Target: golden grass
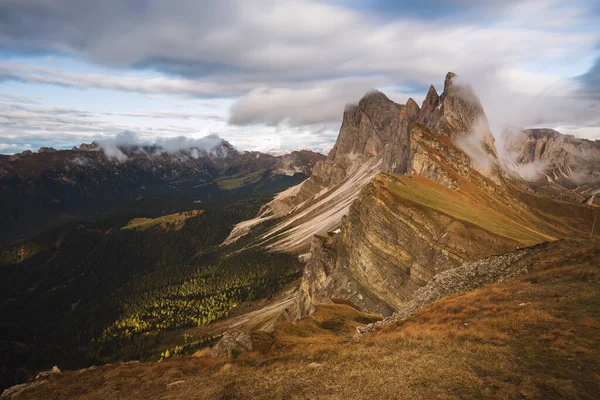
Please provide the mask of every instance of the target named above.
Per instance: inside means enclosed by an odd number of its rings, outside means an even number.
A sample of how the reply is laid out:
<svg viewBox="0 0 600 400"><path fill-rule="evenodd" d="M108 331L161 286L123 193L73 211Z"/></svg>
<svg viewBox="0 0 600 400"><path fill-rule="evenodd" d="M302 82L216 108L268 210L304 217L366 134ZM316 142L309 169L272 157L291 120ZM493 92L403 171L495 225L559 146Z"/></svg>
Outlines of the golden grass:
<svg viewBox="0 0 600 400"><path fill-rule="evenodd" d="M464 189L466 185L455 191L447 188L421 176L414 177L399 175L394 175L392 180L388 179L379 179L386 189L394 195L398 201L407 202L426 207L445 214L457 219L465 221L478 226L494 234L515 240L525 245L530 245L557 238L546 234L522 223L510 214L497 211L497 207L492 208L486 205L485 199L479 198L478 193L468 192Z"/></svg>

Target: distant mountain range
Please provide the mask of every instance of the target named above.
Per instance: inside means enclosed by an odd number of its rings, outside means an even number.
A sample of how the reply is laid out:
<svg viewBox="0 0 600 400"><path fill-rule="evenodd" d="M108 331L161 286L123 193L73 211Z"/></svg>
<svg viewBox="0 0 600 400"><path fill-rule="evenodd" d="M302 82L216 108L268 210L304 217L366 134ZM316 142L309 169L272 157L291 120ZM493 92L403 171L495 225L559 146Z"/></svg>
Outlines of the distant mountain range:
<svg viewBox="0 0 600 400"><path fill-rule="evenodd" d="M577 138L570 135L564 135L552 129L528 129L518 132L513 132L505 143L506 161L506 169L510 176L518 180L525 180L537 190L546 193L569 198L573 201L586 201L590 203L597 201L596 196L600 191L600 142ZM557 190L557 186L568 190Z"/></svg>
<svg viewBox="0 0 600 400"><path fill-rule="evenodd" d="M4 196L0 206L0 244L31 236L42 231L72 220L95 219L140 198L152 196L176 196L199 201L239 195L263 190L280 191L307 178L316 162L326 157L311 151L295 151L280 157L258 152L239 152L227 141L218 138L212 147L204 149L196 147L174 150L168 150L159 146L115 146L109 149L103 147L98 143L84 144L71 150L58 150L43 147L36 153L28 151L0 158L0 187Z"/></svg>

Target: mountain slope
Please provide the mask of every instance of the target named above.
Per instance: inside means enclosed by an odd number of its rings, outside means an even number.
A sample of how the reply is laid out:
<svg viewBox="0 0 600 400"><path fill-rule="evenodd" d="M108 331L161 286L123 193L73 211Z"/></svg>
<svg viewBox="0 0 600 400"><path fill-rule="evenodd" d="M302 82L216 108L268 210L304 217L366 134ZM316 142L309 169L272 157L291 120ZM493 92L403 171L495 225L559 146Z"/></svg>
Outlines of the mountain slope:
<svg viewBox="0 0 600 400"><path fill-rule="evenodd" d="M215 359L207 357L185 357L158 363L120 364L100 367L94 370L70 371L48 378L48 383L24 391L20 398L75 398L88 399L124 396L134 399L161 398L170 399L279 398L334 399L345 398L360 399L404 397L414 399L451 398L536 398L553 399L570 398L595 399L600 388L598 353L600 349L600 272L597 261L600 256L598 241L557 241L534 249L520 261L527 271L521 275L470 292L457 294L430 304L406 319L355 341L350 340L357 326L372 321L373 315L360 313L346 305L321 305L312 316L296 324L280 324L271 337L256 336L257 351L241 354L237 359Z"/></svg>
<svg viewBox="0 0 600 400"><path fill-rule="evenodd" d="M270 249L298 253L309 251L309 239L315 234L322 235L311 241L309 260L305 269L297 304L299 316L307 315L319 304L340 300L349 301L360 309L387 315L392 313L438 273L461 264L545 241L586 235L591 229L595 210L587 206L569 204L542 198L521 189L508 179L500 167L496 148L481 104L470 88L455 82L456 75L448 72L442 96L431 87L421 108L410 98L405 105L395 104L380 92L368 92L357 106L346 108L337 142L325 162L316 165L311 178L277 196L254 220L242 223L245 229L268 219L283 216L261 239ZM230 236L229 241L244 233L244 229L237 229Z"/></svg>

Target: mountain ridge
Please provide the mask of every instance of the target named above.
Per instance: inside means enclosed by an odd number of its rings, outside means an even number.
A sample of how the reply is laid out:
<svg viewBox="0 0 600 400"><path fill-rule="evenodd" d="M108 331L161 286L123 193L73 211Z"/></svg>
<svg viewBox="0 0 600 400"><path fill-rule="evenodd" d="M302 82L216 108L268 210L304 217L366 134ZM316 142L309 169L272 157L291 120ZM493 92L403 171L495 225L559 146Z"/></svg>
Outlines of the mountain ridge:
<svg viewBox="0 0 600 400"><path fill-rule="evenodd" d="M71 220L96 218L98 214L106 213L127 203L148 196L173 195L195 200L204 200L241 194L264 189L279 191L302 181L310 174L315 163L326 156L308 151L291 153L282 157L256 152L239 152L227 142L219 138L214 147L205 150L195 147L170 149L156 145L149 146L129 145L109 146L96 142L81 145L71 150L53 151L43 147L37 154L27 151L0 160L0 185L6 194L1 206L0 243L27 237Z"/></svg>

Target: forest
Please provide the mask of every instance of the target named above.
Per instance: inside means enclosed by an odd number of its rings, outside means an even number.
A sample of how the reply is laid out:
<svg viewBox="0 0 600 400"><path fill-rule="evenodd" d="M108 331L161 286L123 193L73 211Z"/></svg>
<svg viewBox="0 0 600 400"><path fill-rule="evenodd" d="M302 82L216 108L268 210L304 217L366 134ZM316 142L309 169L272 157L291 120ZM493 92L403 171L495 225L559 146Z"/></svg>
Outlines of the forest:
<svg viewBox="0 0 600 400"><path fill-rule="evenodd" d="M273 197L271 192L211 202L197 202L172 198L146 199L96 222L72 222L38 236L31 240L0 247L0 353L2 360L1 382L3 387L22 380L34 371L57 364L69 369L123 360L151 360L160 358L162 340L167 332L187 327L204 325L225 317L239 304L270 295L300 275L300 265L295 256L267 252L261 249L242 250L243 242L227 247L218 247L236 222L255 216L261 205ZM177 228L168 223L151 225L144 229L124 229L133 218L153 218L172 212L184 212L185 218Z"/></svg>

